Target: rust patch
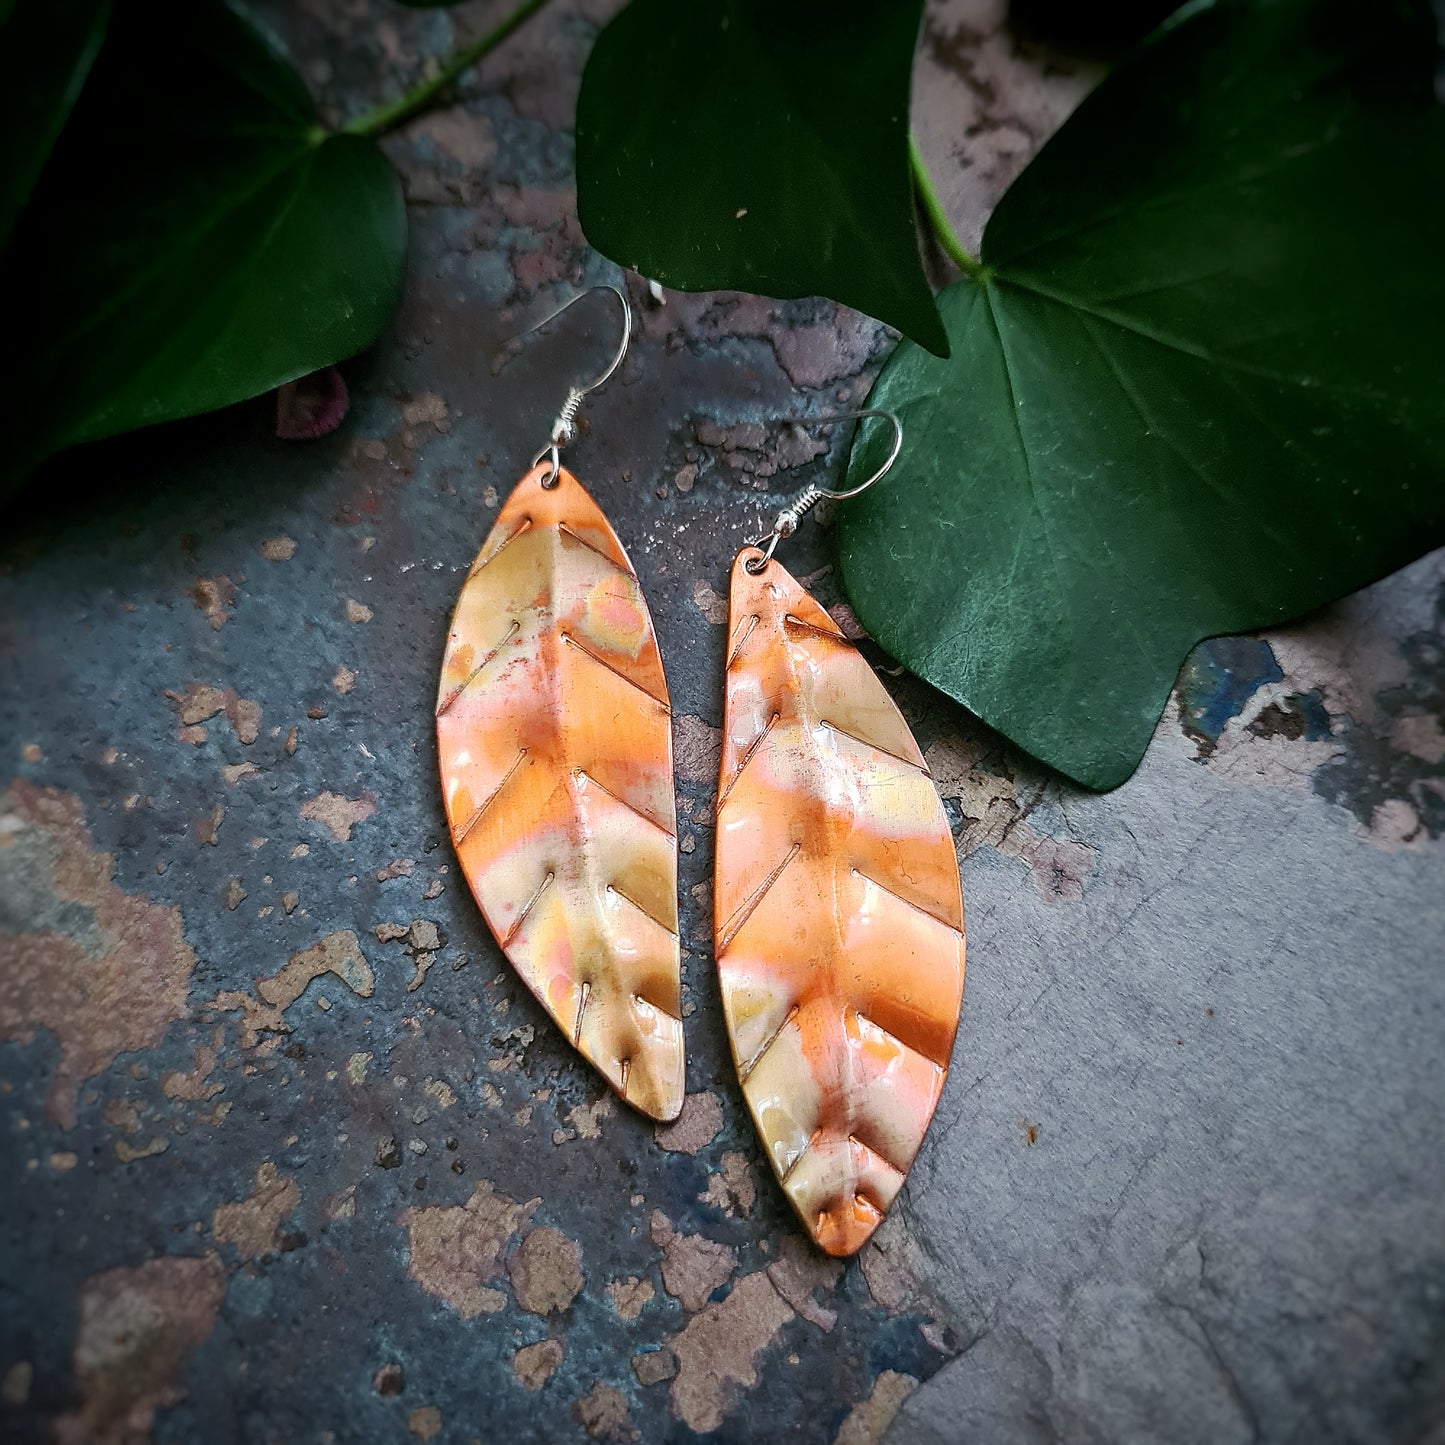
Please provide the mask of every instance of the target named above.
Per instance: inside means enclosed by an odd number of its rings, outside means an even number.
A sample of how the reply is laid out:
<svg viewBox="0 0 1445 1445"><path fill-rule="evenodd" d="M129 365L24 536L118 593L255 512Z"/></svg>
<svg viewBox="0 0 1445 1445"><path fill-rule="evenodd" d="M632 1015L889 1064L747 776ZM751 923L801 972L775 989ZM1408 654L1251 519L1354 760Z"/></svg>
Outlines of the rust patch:
<svg viewBox="0 0 1445 1445"><path fill-rule="evenodd" d="M656 1131L656 1141L664 1150L695 1155L716 1137L723 1125L723 1111L720 1099L709 1091L686 1095L681 1113L676 1120Z"/></svg>
<svg viewBox="0 0 1445 1445"><path fill-rule="evenodd" d="M633 1355L630 1362L634 1375L642 1386L649 1386L674 1378L678 1370L678 1363L675 1356L667 1349L658 1348L639 1352Z"/></svg>
<svg viewBox="0 0 1445 1445"><path fill-rule="evenodd" d="M694 604L709 624L721 626L727 622L728 612L727 598L717 593L706 580L697 580L694 584L692 598Z"/></svg>
<svg viewBox="0 0 1445 1445"><path fill-rule="evenodd" d="M124 1140L116 1140L113 1147L115 1155L120 1162L127 1164L165 1153L169 1147L169 1140L162 1136L157 1136L140 1146L132 1146Z"/></svg>
<svg viewBox="0 0 1445 1445"><path fill-rule="evenodd" d="M579 1137L585 1139L597 1139L601 1137L601 1121L615 1113L610 1093L590 1104L574 1106L566 1115L569 1137Z"/></svg>
<svg viewBox="0 0 1445 1445"><path fill-rule="evenodd" d="M259 735L262 719L262 709L257 701L237 697L233 703L229 703L226 712L238 739L244 745L253 744Z"/></svg>
<svg viewBox="0 0 1445 1445"><path fill-rule="evenodd" d="M292 955L286 965L275 976L256 980L257 992L266 1003L283 1011L300 998L311 981L325 973L332 973L361 997L371 997L374 987L373 974L359 946L356 934L350 930L337 930L309 948Z"/></svg>
<svg viewBox="0 0 1445 1445"><path fill-rule="evenodd" d="M766 1273L779 1294L800 1317L826 1332L831 1332L837 1320L836 1312L818 1303L814 1296L818 1289L830 1291L835 1288L844 1268L842 1261L819 1254L796 1235L788 1235L783 1239L779 1258L767 1266Z"/></svg>
<svg viewBox="0 0 1445 1445"><path fill-rule="evenodd" d="M297 1208L300 1201L300 1191L294 1180L280 1175L272 1162L264 1161L256 1168L254 1192L247 1199L219 1205L213 1213L212 1230L216 1242L233 1244L243 1257L256 1258L278 1249L280 1224Z"/></svg>
<svg viewBox="0 0 1445 1445"><path fill-rule="evenodd" d="M1043 784L1027 802L1020 798L1015 781L983 771L968 748L957 739L940 739L925 751L925 761L943 799L956 799L964 817L964 827L958 839L959 854L965 858L985 845L1028 866L1039 895L1048 903L1059 904L1083 901L1085 878L1097 857L1094 848L1072 839L1058 839L1041 835L1029 820L1045 794Z"/></svg>
<svg viewBox="0 0 1445 1445"><path fill-rule="evenodd" d="M895 1371L887 1370L880 1373L868 1398L858 1403L844 1420L834 1440L834 1445L879 1445L903 1403L920 1382L915 1377Z"/></svg>
<svg viewBox="0 0 1445 1445"><path fill-rule="evenodd" d="M377 810L375 794L368 792L352 800L332 791L325 791L305 801L300 808L300 818L319 823L338 841L350 842L353 827L374 816Z"/></svg>
<svg viewBox="0 0 1445 1445"><path fill-rule="evenodd" d="M343 664L338 664L331 683L337 694L343 696L349 693L353 688L357 679L357 673Z"/></svg>
<svg viewBox="0 0 1445 1445"><path fill-rule="evenodd" d="M205 730L197 726L223 712L241 744L250 746L259 735L263 714L259 702L243 698L233 689L192 682L180 693L168 690L166 695L177 708L181 740L198 744L205 741Z"/></svg>
<svg viewBox="0 0 1445 1445"><path fill-rule="evenodd" d="M440 1411L434 1406L422 1406L412 1410L408 1417L408 1431L414 1437L425 1442L433 1439L442 1429L443 1423Z"/></svg>
<svg viewBox="0 0 1445 1445"><path fill-rule="evenodd" d="M205 815L194 823L191 830L194 840L201 846L217 846L219 831L225 815L224 806L216 805L209 814Z"/></svg>
<svg viewBox="0 0 1445 1445"><path fill-rule="evenodd" d="M402 403L402 419L407 427L414 428L429 424L440 435L450 430L447 405L443 397L434 392L420 392Z"/></svg>
<svg viewBox="0 0 1445 1445"><path fill-rule="evenodd" d="M409 1236L409 1275L428 1293L439 1299L464 1319L500 1311L507 1304L504 1292L488 1285L503 1276L503 1250L541 1201L535 1198L524 1205L496 1192L489 1181L480 1181L464 1205L407 1209L399 1219Z"/></svg>
<svg viewBox="0 0 1445 1445"><path fill-rule="evenodd" d="M173 1405L185 1396L181 1381L185 1358L211 1335L225 1290L225 1273L216 1255L209 1254L196 1258L158 1258L134 1268L116 1268L86 1280L79 1298L79 1324L74 1350L74 1369L81 1402L78 1410L58 1418L53 1429L58 1445L129 1445L148 1438L158 1409Z"/></svg>
<svg viewBox="0 0 1445 1445"><path fill-rule="evenodd" d="M213 630L219 630L232 614L231 610L237 595L236 585L226 575L213 578L199 578L192 584L191 597L196 607L203 613Z"/></svg>
<svg viewBox="0 0 1445 1445"><path fill-rule="evenodd" d="M529 1230L507 1265L517 1302L523 1310L541 1316L564 1312L582 1289L584 1282L579 1245L555 1228L544 1226Z"/></svg>
<svg viewBox="0 0 1445 1445"><path fill-rule="evenodd" d="M654 1287L647 1279L629 1276L608 1282L606 1291L614 1313L621 1319L627 1321L635 1320L655 1295Z"/></svg>
<svg viewBox="0 0 1445 1445"><path fill-rule="evenodd" d="M930 1321L921 1328L925 1339L940 1349L947 1315L926 1283L925 1263L917 1245L906 1231L900 1217L889 1216L857 1258L869 1291L876 1303L893 1313L910 1312L927 1316Z"/></svg>
<svg viewBox="0 0 1445 1445"><path fill-rule="evenodd" d="M385 1397L393 1397L401 1393L405 1386L404 1373L399 1363L390 1362L380 1367L373 1375L373 1387L378 1395Z"/></svg>
<svg viewBox="0 0 1445 1445"><path fill-rule="evenodd" d="M706 1189L697 1196L698 1201L716 1207L730 1217L739 1211L745 1217L750 1217L756 1200L756 1186L747 1157L739 1151L726 1151L722 1156L719 1170L710 1174Z"/></svg>
<svg viewBox="0 0 1445 1445"><path fill-rule="evenodd" d="M72 794L16 780L0 799L0 969L7 985L0 993L0 1040L26 1040L38 1026L53 1032L60 1050L46 1105L46 1118L68 1129L76 1123L79 1084L104 1070L118 1054L157 1046L170 1022L183 1018L195 955L185 940L181 912L123 892L112 883L113 857L93 849L80 801Z"/></svg>
<svg viewBox="0 0 1445 1445"><path fill-rule="evenodd" d="M727 1298L700 1311L668 1344L679 1364L670 1394L672 1412L693 1430L703 1434L718 1428L735 1403L738 1392L758 1383L757 1360L794 1313L763 1271L743 1276Z"/></svg>
<svg viewBox="0 0 1445 1445"><path fill-rule="evenodd" d="M591 1388L572 1406L572 1417L585 1431L589 1438L609 1442L613 1445L629 1445L640 1438L640 1432L633 1426L626 1398L616 1388L596 1380Z"/></svg>
<svg viewBox="0 0 1445 1445"><path fill-rule="evenodd" d="M33 1367L29 1361L18 1361L10 1366L0 1378L0 1401L15 1408L25 1405L28 1401L33 1378Z"/></svg>
<svg viewBox="0 0 1445 1445"><path fill-rule="evenodd" d="M262 540L259 549L261 556L267 561L278 562L290 560L296 552L297 542L285 534Z"/></svg>
<svg viewBox="0 0 1445 1445"><path fill-rule="evenodd" d="M497 146L490 121L484 116L475 116L459 106L424 117L408 130L408 134L425 135L442 151L471 172L484 169L495 155ZM445 417L444 403L440 413Z"/></svg>
<svg viewBox="0 0 1445 1445"><path fill-rule="evenodd" d="M556 1371L564 1357L564 1347L562 1341L555 1339L547 1339L518 1349L514 1356L512 1365L514 1376L525 1388L535 1391L540 1390Z"/></svg>
<svg viewBox="0 0 1445 1445"><path fill-rule="evenodd" d="M294 954L277 974L255 980L257 998L238 990L220 993L206 1007L224 1012L240 1010L243 1014L242 1048L254 1048L263 1032L286 1033L291 1031L283 1015L302 995L313 980L331 972L360 997L372 997L375 978L352 930L337 930L309 948Z"/></svg>
<svg viewBox="0 0 1445 1445"><path fill-rule="evenodd" d="M698 1235L686 1235L675 1232L667 1215L655 1209L650 1217L650 1236L654 1245L663 1250L661 1269L663 1284L668 1294L677 1299L688 1313L695 1313L704 1307L714 1291L729 1280L737 1266L737 1255L733 1249Z"/></svg>
<svg viewBox="0 0 1445 1445"><path fill-rule="evenodd" d="M674 724L675 765L678 778L684 782L714 785L718 775L721 741L721 731L697 716L684 714L677 717Z"/></svg>

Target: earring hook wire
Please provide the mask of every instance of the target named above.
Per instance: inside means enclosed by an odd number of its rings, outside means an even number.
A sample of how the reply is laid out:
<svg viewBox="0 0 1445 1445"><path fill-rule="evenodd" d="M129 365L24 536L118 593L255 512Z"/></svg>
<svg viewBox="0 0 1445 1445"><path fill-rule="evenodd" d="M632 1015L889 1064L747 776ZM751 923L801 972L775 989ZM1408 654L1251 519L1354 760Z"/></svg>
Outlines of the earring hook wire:
<svg viewBox="0 0 1445 1445"><path fill-rule="evenodd" d="M532 465L537 466L544 457L548 457L551 470L540 484L547 489L555 486L559 477L561 449L572 441L575 435L575 418L585 397L605 384L619 368L627 352L632 328L631 307L625 294L619 287L609 284L599 284L577 293L513 339L517 341L540 330L587 296L607 291L617 298L622 312L622 332L620 344L609 365L597 377L583 385L571 385L562 407L552 425L550 440L535 453Z"/></svg>
<svg viewBox="0 0 1445 1445"><path fill-rule="evenodd" d="M811 484L801 490L777 513L771 529L754 540L750 545L764 548L763 555L744 564L754 574L760 573L771 560L780 541L794 534L802 517L821 500L845 500L857 496L882 479L892 467L900 452L903 439L902 423L894 412L880 408L867 408L815 418L791 417L780 419L781 424L804 427L829 426L850 420L863 420L871 417L889 421L895 435L890 451L880 467L863 482L851 488L831 489Z"/></svg>

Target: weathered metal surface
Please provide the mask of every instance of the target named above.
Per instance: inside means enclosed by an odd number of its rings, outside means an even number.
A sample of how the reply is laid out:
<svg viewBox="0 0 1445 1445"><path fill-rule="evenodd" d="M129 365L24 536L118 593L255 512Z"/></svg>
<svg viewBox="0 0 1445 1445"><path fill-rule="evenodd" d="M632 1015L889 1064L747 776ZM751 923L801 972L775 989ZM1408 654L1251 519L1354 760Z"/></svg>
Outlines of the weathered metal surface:
<svg viewBox="0 0 1445 1445"><path fill-rule="evenodd" d="M460 868L505 955L563 1032L624 1100L653 1118L671 1122L682 1109L685 1081L677 901L677 846L670 705L652 620L627 554L600 509L571 472L543 463L523 477L503 506L459 594L442 663L435 719L443 798Z"/></svg>
<svg viewBox="0 0 1445 1445"><path fill-rule="evenodd" d="M902 1185L938 1103L953 1046L964 982L963 906L951 831L912 733L869 665L829 616L781 566L753 546L738 552L731 573L725 705L717 806L714 879L714 955L722 1004L743 1093L780 1184L812 1239L831 1256L852 1256L871 1238Z"/></svg>
<svg viewBox="0 0 1445 1445"><path fill-rule="evenodd" d="M412 274L394 336L347 372L355 409L333 438L282 445L266 404L78 455L50 471L0 531L0 1264L0 1435L188 1442L721 1440L904 1441L1414 1439L1445 1417L1445 1125L1437 1105L1445 985L1445 555L1297 628L1197 649L1141 773L1120 793L1093 799L1050 778L918 683L883 672L943 795L970 894L970 976L955 1065L907 1186L875 1237L845 1266L812 1250L762 1157L732 1067L710 955L713 797L718 765L727 560L804 480L837 478L842 454L768 426L774 417L857 405L891 341L875 324L822 303L633 294L641 334L572 453L627 546L652 609L675 712L688 1102L664 1129L619 1106L507 966L457 873L430 750L446 619L480 534L576 365L585 310L493 374L501 343L584 281L612 279L575 231L567 131L582 56L607 3L553 1L464 87L464 101L388 142L411 197ZM917 78L927 158L998 187L1056 120L1073 77L1009 39L1000 0L948 0L931 10ZM264 4L332 113L350 114L492 19L485 12L280 1ZM797 575L848 631L825 527L807 522L789 544ZM979 129L942 124L966 90ZM605 363L613 325L599 319L593 354Z"/></svg>

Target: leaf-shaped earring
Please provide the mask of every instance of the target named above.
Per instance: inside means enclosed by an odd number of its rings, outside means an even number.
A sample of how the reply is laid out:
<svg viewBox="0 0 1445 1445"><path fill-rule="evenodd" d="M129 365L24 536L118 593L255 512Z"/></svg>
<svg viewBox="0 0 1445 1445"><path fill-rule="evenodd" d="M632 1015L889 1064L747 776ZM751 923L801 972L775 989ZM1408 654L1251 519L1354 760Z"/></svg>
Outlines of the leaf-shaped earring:
<svg viewBox="0 0 1445 1445"><path fill-rule="evenodd" d="M873 478L845 492L809 487L780 512L770 533L737 554L731 572L725 714L717 810L714 886L716 964L731 1045L745 1098L783 1189L816 1244L833 1256L854 1254L878 1227L913 1162L942 1091L961 1007L965 952L960 877L950 827L917 745L903 718L871 668L823 609L772 556L815 501L853 496L885 475L902 445L901 423L888 411L866 410L824 420L883 417L896 431L892 452Z"/></svg>
<svg viewBox="0 0 1445 1445"><path fill-rule="evenodd" d="M623 340L607 372L586 386L571 388L550 437L503 506L459 594L444 657L435 715L442 786L454 848L480 909L509 961L573 1043L626 1102L660 1121L677 1117L685 1094L676 891L676 824L669 698L650 614L626 552L598 505L559 460L583 397L611 377L625 354L632 321L626 297L609 285L623 306Z"/></svg>

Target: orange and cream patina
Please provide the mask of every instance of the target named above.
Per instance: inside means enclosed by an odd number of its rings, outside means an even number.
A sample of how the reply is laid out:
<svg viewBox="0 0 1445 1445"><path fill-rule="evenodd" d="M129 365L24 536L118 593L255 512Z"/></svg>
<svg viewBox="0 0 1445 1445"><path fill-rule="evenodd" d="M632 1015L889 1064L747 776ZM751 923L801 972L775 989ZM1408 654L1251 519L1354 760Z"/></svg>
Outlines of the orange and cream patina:
<svg viewBox="0 0 1445 1445"><path fill-rule="evenodd" d="M957 860L947 819L911 731L868 664L810 595L774 560L752 573L763 553L748 547L736 557L731 575L729 649L715 857L715 955L729 1035L744 1094L782 1187L814 1240L830 1255L850 1256L870 1238L904 1181L938 1102L958 1022L964 977L963 909Z"/></svg>
<svg viewBox="0 0 1445 1445"><path fill-rule="evenodd" d="M676 823L669 699L651 618L627 555L600 509L575 477L542 464L527 474L506 501L460 592L444 659L436 713L441 781L455 850L481 911L513 966L578 1049L628 1103L660 1121L677 1117L685 1095L676 886Z"/></svg>

